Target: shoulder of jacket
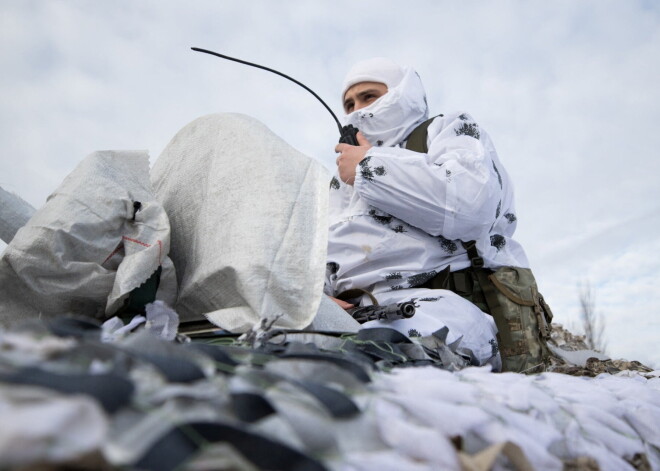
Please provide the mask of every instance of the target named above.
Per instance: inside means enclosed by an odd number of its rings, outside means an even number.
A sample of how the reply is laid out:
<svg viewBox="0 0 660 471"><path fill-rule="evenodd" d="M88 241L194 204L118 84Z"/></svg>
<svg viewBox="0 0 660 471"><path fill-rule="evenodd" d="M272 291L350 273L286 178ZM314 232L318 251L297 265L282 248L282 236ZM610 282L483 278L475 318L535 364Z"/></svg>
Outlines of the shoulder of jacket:
<svg viewBox="0 0 660 471"><path fill-rule="evenodd" d="M443 113L437 114L431 118L433 120L429 128L438 128L442 129L453 123L462 121L469 122L474 122L474 120L470 114L465 111L451 111L453 112Z"/></svg>
<svg viewBox="0 0 660 471"><path fill-rule="evenodd" d="M469 113L465 111L452 111L454 112L444 113L436 116L428 128L428 133L429 139L432 139L450 128L458 133L471 135L475 133L475 130L481 130L481 127Z"/></svg>
<svg viewBox="0 0 660 471"><path fill-rule="evenodd" d="M471 114L464 110L460 110L456 111L453 111L449 113L445 113L445 122L450 123L457 121L470 122L475 122L475 121Z"/></svg>

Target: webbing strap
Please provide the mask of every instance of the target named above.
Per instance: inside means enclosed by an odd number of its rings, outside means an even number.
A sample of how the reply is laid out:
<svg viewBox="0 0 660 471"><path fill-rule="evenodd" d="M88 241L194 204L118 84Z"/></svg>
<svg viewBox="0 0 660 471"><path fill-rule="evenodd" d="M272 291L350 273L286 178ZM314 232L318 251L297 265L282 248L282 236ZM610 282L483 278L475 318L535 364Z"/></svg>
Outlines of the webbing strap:
<svg viewBox="0 0 660 471"><path fill-rule="evenodd" d="M289 379L289 382L295 385L317 399L334 418L346 418L354 416L360 412L360 410L352 399L348 395L343 392L314 381L304 381Z"/></svg>
<svg viewBox="0 0 660 471"><path fill-rule="evenodd" d="M139 350L133 347L123 347L122 350L141 360L145 361L151 364L163 374L169 382L188 383L196 381L205 378L205 374L199 366L189 359L179 356L158 352L154 352L147 350Z"/></svg>
<svg viewBox="0 0 660 471"><path fill-rule="evenodd" d="M532 307L537 305L533 300L529 301L522 298L518 296L512 292L493 275L492 274L487 277L498 289L503 295L513 302L519 305Z"/></svg>
<svg viewBox="0 0 660 471"><path fill-rule="evenodd" d="M379 305L378 301L372 293L364 289L358 288L346 290L334 296L338 299L345 301L362 297L363 295L367 295L375 306Z"/></svg>
<svg viewBox="0 0 660 471"><path fill-rule="evenodd" d="M450 265L445 268L437 273L434 277L427 281L421 284L412 287L418 288L417 287L432 289L447 289L449 284L450 270Z"/></svg>
<svg viewBox="0 0 660 471"><path fill-rule="evenodd" d="M46 321L46 324L51 333L60 337L73 337L79 339L85 339L100 340L101 336L101 323L96 319L88 317L83 317L73 316L71 317L59 317Z"/></svg>
<svg viewBox="0 0 660 471"><path fill-rule="evenodd" d="M192 422L177 425L162 437L145 453L135 465L136 469L159 471L170 471L184 467L187 460L191 459L203 446L211 443L224 442L228 443L259 469L282 470L328 471L326 467L315 459L287 445L258 434L240 426L226 423L208 422Z"/></svg>
<svg viewBox="0 0 660 471"><path fill-rule="evenodd" d="M406 144L406 149L422 153L427 153L428 151L427 139L428 133L428 128L437 115L425 121L418 126L412 131L408 137Z"/></svg>
<svg viewBox="0 0 660 471"><path fill-rule="evenodd" d="M393 344L402 343L413 343L410 339L396 330L388 327L374 327L372 328L359 330L355 338L360 341L371 341L393 343Z"/></svg>
<svg viewBox="0 0 660 471"><path fill-rule="evenodd" d="M271 404L263 395L249 392L244 392L240 393L231 393L230 397L233 410L236 415L242 420L249 423L255 422L276 412Z"/></svg>
<svg viewBox="0 0 660 471"><path fill-rule="evenodd" d="M513 341L511 335L510 327L505 317L503 308L499 302L497 295L496 288L490 281L484 269L484 262L483 258L479 256L476 246L476 241L471 241L462 243L467 252L468 257L470 260L471 266L483 292L486 303L498 329L498 336L500 341L500 345L506 347L513 345ZM503 352L507 351L502 349Z"/></svg>
<svg viewBox="0 0 660 471"><path fill-rule="evenodd" d="M221 364L227 367L233 368L240 364L224 350L222 346L202 343L193 342L185 345L186 348L199 351L211 357L216 364Z"/></svg>
<svg viewBox="0 0 660 471"><path fill-rule="evenodd" d="M338 355L322 352L317 353L285 353L279 356L282 359L298 359L305 360L326 361L335 364L340 368L351 373L359 380L364 383L369 383L371 379L365 368L345 355Z"/></svg>
<svg viewBox="0 0 660 471"><path fill-rule="evenodd" d="M90 396L97 400L107 412L113 413L129 403L135 389L133 382L127 377L114 372L98 374L88 374L76 373L62 374L51 372L35 367L27 367L11 373L0 373L0 383L36 386L51 389L64 394L82 394Z"/></svg>

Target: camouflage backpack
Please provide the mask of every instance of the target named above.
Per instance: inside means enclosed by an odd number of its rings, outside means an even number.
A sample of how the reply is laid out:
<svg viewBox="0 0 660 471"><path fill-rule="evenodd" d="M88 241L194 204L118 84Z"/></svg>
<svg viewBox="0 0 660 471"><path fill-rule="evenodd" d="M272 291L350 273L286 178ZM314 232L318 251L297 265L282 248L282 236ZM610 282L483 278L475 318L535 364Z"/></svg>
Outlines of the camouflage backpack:
<svg viewBox="0 0 660 471"><path fill-rule="evenodd" d="M502 267L494 271L484 268L484 259L478 254L475 241L462 242L471 263L471 267L451 273L449 267L421 286L434 289L448 289L465 298L493 317L498 329L498 341L504 371L519 372L528 374L544 371L550 356L547 341L550 336L550 327L553 315L550 309L539 292L535 279L530 269L514 267ZM406 144L407 149L424 153L428 152L427 140L428 128L434 117L416 127L410 135Z"/></svg>

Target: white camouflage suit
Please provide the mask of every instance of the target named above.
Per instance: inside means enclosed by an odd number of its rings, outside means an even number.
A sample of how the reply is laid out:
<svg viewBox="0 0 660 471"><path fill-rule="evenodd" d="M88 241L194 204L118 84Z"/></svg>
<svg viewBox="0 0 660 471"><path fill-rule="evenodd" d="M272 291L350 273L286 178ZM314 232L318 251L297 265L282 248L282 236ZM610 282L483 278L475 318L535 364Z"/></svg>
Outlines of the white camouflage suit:
<svg viewBox="0 0 660 471"><path fill-rule="evenodd" d="M468 301L450 291L415 288L448 266L454 271L468 267L470 263L461 242L474 240L487 268L495 269L502 266L529 267L523 248L512 238L516 225L512 186L489 137L467 113L458 112L438 115L428 128L428 154L405 150L405 140L412 130L428 118L428 109L424 90L418 74L409 67L401 68L399 82L394 84L378 79L378 68L385 59L372 59L354 67L345 80L344 92L355 81L376 81L388 84L388 92L373 103L346 116L345 123L355 125L373 146L357 166L354 185L346 185L336 174L330 186L329 235L328 260L325 293L333 297L349 289L360 288L370 291L381 305L413 300L417 308L414 317L391 322L371 321L362 327L389 326L409 336L427 335L447 325L449 331L447 342L451 343L462 337L460 347L471 354L473 364L491 363L497 368L500 364L495 337L497 331L493 319ZM361 305L370 304L368 296L362 296ZM388 60L385 67L396 66Z"/></svg>

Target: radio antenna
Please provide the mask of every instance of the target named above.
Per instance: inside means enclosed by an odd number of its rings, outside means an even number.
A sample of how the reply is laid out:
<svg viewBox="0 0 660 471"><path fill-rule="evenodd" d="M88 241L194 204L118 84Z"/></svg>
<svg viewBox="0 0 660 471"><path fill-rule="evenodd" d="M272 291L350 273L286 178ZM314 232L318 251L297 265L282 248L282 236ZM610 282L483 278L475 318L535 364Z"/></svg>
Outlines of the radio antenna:
<svg viewBox="0 0 660 471"><path fill-rule="evenodd" d="M274 69L250 62L201 48L192 47L192 51L200 52L216 56L225 59L247 65L268 71L283 77L293 82L302 87L319 100L332 116L336 123L340 133L343 137L344 132L339 120L329 106L312 90L310 88L299 81L285 74Z"/></svg>

